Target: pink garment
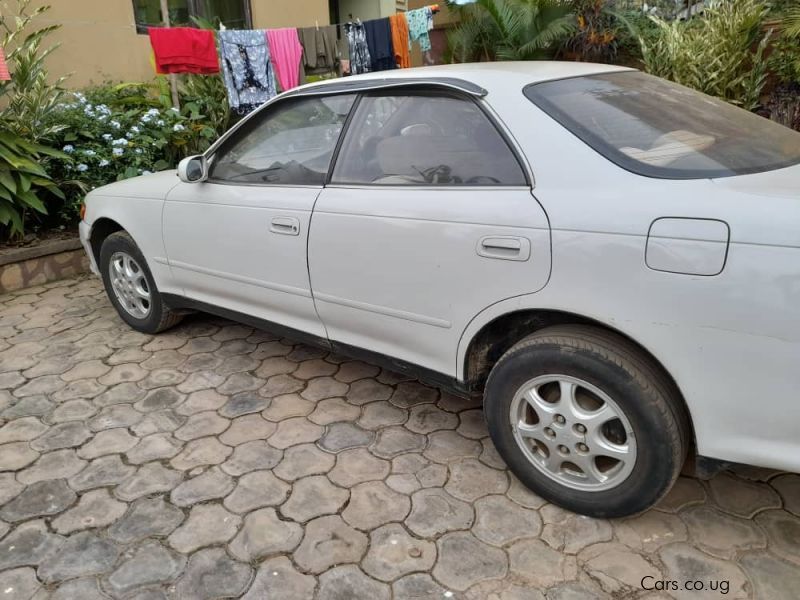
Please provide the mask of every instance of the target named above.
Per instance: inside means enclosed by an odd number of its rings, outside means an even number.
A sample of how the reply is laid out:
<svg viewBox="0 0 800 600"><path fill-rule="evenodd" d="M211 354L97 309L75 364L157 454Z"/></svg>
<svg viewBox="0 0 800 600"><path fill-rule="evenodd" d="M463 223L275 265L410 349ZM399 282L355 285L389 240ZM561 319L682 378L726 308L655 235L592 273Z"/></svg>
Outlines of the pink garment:
<svg viewBox="0 0 800 600"><path fill-rule="evenodd" d="M300 63L302 56L303 48L299 40L297 29L293 28L267 30L266 34L272 63L273 63L281 91L286 91L299 85Z"/></svg>

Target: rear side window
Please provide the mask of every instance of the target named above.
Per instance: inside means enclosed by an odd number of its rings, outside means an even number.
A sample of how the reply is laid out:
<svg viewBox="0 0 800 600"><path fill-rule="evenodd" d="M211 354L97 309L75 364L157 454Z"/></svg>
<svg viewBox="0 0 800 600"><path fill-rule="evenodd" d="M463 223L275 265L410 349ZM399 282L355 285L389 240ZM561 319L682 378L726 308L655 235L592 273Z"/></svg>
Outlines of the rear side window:
<svg viewBox="0 0 800 600"><path fill-rule="evenodd" d="M341 184L463 186L526 185L526 177L516 157L491 121L472 100L455 96L406 93L364 96L360 101L333 171L332 182Z"/></svg>
<svg viewBox="0 0 800 600"><path fill-rule="evenodd" d="M637 71L579 77L531 85L524 89L526 97L594 149L623 168L645 176L674 179L715 178L774 170L800 163L800 134L766 119L722 101L673 83Z"/></svg>

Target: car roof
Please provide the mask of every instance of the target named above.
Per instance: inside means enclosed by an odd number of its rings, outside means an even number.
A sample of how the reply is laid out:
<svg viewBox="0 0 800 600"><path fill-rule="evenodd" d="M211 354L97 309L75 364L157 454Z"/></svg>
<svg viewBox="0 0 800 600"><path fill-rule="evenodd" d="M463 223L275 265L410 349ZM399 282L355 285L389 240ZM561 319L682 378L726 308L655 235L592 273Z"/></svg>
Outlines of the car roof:
<svg viewBox="0 0 800 600"><path fill-rule="evenodd" d="M515 89L520 89L530 84L585 75L634 70L624 67L591 63L556 61L514 61L510 62L495 62L452 64L383 71L312 83L294 89L288 94L297 95L336 93L412 85L434 85L453 88L478 96Z"/></svg>

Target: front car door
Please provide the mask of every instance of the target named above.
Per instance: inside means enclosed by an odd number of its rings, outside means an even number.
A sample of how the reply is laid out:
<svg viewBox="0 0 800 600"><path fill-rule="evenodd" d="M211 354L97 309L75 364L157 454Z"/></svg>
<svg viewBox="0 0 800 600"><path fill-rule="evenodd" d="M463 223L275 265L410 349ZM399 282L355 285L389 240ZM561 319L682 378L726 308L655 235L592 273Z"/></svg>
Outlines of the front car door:
<svg viewBox="0 0 800 600"><path fill-rule="evenodd" d="M550 237L547 216L531 193L530 174L482 101L447 91L402 89L365 94L358 102L333 170L331 182L320 195L313 214L308 263L317 310L333 342L400 359L451 376L455 375L458 340L471 319L487 306L504 299L542 289L550 274Z"/></svg>
<svg viewBox="0 0 800 600"><path fill-rule="evenodd" d="M306 254L311 211L327 176L333 152L354 99L353 94L324 97L304 97L281 100L254 115L223 142L210 158L209 179L203 183L181 183L169 193L163 215L163 232L169 264L177 282L192 300L266 320L324 338L324 330L315 311L309 281Z"/></svg>

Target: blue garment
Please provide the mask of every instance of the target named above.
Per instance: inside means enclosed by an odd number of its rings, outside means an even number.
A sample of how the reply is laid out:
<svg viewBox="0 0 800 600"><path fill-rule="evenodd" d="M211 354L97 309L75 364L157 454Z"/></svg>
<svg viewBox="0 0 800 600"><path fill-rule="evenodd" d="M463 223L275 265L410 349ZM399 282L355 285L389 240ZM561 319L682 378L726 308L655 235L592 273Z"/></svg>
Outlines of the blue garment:
<svg viewBox="0 0 800 600"><path fill-rule="evenodd" d="M225 30L219 32L219 48L224 80L228 94L231 109L240 114L246 114L266 102L277 94L275 82L265 30Z"/></svg>
<svg viewBox="0 0 800 600"><path fill-rule="evenodd" d="M391 26L388 18L370 20L363 23L369 52L371 68L371 72L388 70L397 68L392 42Z"/></svg>

